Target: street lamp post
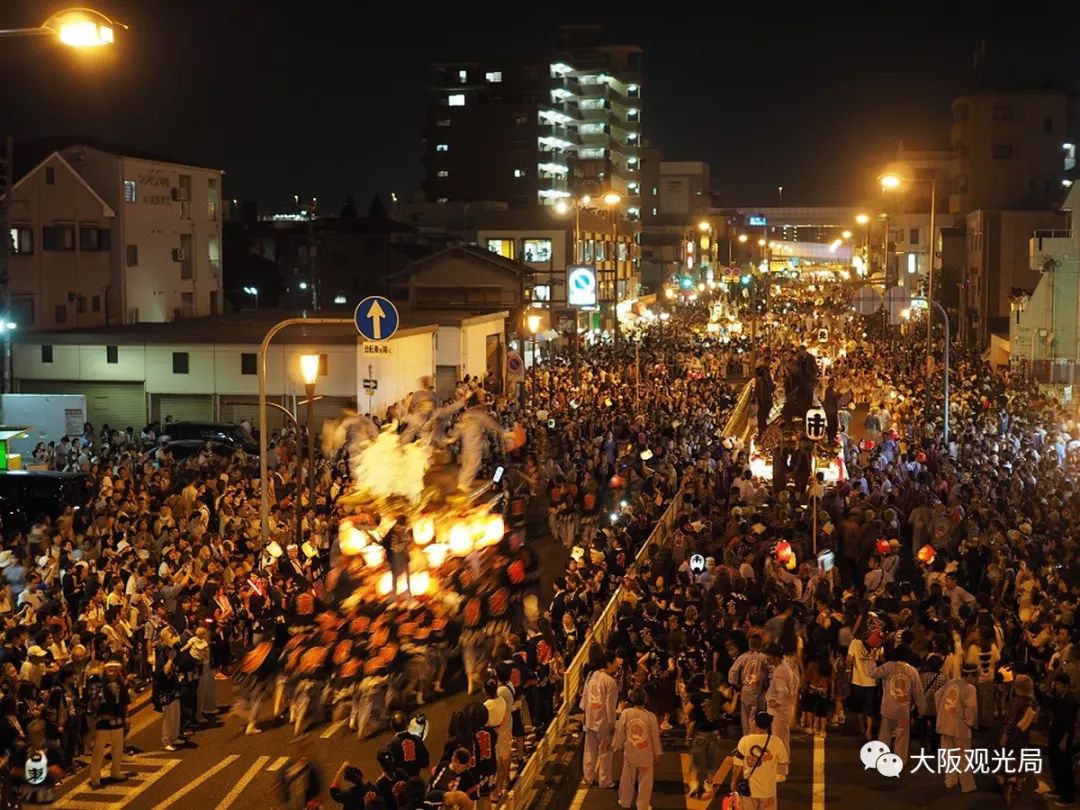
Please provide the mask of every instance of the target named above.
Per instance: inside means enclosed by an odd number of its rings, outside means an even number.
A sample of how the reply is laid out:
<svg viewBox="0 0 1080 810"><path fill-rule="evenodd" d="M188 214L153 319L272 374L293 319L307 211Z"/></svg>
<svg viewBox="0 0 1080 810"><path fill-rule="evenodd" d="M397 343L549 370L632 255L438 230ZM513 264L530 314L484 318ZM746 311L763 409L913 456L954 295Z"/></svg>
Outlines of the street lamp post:
<svg viewBox="0 0 1080 810"><path fill-rule="evenodd" d="M316 354L305 354L300 356L301 375L305 384L307 436L309 509L314 509L315 501L315 482L314 423L315 417L314 410L316 386L320 363L320 356ZM301 519L298 511L297 517L298 525Z"/></svg>
<svg viewBox="0 0 1080 810"><path fill-rule="evenodd" d="M258 353L259 448L260 454L260 537L263 547L269 542L268 442L268 407L266 389L267 365L267 356L270 343L277 334L288 327L298 325L347 325L355 327L353 318L310 318L294 317L281 320L272 326L263 337Z"/></svg>
<svg viewBox="0 0 1080 810"><path fill-rule="evenodd" d="M880 175L879 180L883 190L898 190L906 184L912 184L918 182L929 182L931 191L929 219L929 242L926 297L928 301L933 301L934 297L933 286L936 236L935 232L936 224L936 177L922 179L910 177L896 171L890 171ZM928 322L926 342L927 356L927 376L931 373L933 360L932 351L932 317L927 317Z"/></svg>
<svg viewBox="0 0 1080 810"><path fill-rule="evenodd" d="M943 392L944 396L943 411L943 438L947 449L949 439L950 407L949 397L950 393L949 371L950 367L950 326L948 316L943 306L939 303L927 297L913 297L913 300L925 300L928 304L927 317L928 321L932 321L932 309L936 309L942 318L944 330L943 371ZM927 377L927 407L929 412L930 402L930 392L929 377Z"/></svg>
<svg viewBox="0 0 1080 810"><path fill-rule="evenodd" d="M257 287L251 286L243 286L243 292L251 296L253 300L254 309L258 311L258 301L259 291Z"/></svg>

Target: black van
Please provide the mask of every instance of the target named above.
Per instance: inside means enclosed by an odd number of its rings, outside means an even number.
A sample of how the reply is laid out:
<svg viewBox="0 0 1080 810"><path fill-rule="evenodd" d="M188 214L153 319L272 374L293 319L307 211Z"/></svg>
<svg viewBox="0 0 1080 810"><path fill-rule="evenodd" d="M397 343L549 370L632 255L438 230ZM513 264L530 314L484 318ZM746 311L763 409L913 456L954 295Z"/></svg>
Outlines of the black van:
<svg viewBox="0 0 1080 810"><path fill-rule="evenodd" d="M47 515L54 518L59 516L67 506L83 507L87 504L89 497L87 476L83 473L47 471L0 471L0 497L18 507L30 521L35 521L39 515Z"/></svg>

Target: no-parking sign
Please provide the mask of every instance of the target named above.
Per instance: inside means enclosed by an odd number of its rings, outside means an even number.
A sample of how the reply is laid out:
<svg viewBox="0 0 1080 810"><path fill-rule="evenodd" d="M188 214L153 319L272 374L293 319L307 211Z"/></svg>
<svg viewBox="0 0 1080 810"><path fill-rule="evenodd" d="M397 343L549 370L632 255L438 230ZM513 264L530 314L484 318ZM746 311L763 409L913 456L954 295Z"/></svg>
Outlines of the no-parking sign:
<svg viewBox="0 0 1080 810"><path fill-rule="evenodd" d="M524 363L520 355L515 353L510 353L507 358L507 369L508 373L515 376L522 375L524 371Z"/></svg>
<svg viewBox="0 0 1080 810"><path fill-rule="evenodd" d="M597 292L597 282L595 270L591 265L570 266L567 271L567 302L570 306L581 307L595 307L598 301Z"/></svg>

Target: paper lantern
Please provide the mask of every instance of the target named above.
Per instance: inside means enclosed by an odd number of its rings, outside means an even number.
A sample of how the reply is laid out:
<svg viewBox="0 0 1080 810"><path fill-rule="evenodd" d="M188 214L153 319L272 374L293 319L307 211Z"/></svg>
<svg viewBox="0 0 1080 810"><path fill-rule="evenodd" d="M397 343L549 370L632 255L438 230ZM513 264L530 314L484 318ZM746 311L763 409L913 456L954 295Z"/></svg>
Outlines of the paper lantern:
<svg viewBox="0 0 1080 810"><path fill-rule="evenodd" d="M433 568L437 568L443 565L449 554L449 546L444 543L431 543L422 549L428 561L429 567Z"/></svg>
<svg viewBox="0 0 1080 810"><path fill-rule="evenodd" d="M928 564L932 563L936 556L936 551L932 545L927 544L920 548L917 553L917 559L924 564Z"/></svg>
<svg viewBox="0 0 1080 810"><path fill-rule="evenodd" d="M435 531L434 520L430 517L421 517L413 524L412 529L413 539L417 546L424 547L434 539Z"/></svg>
<svg viewBox="0 0 1080 810"><path fill-rule="evenodd" d="M378 578L376 586L377 593L381 596L386 596L392 593L394 589L394 580L393 575L390 571L386 571Z"/></svg>
<svg viewBox="0 0 1080 810"><path fill-rule="evenodd" d="M609 482L610 488L615 489L622 489L625 485L625 479L617 474L613 475Z"/></svg>
<svg viewBox="0 0 1080 810"><path fill-rule="evenodd" d="M382 565L385 561L385 549L380 545L374 543L370 543L363 548L360 553L363 557L366 566L372 568L376 568Z"/></svg>
<svg viewBox="0 0 1080 810"><path fill-rule="evenodd" d="M419 571L409 575L408 579L410 592L415 596L427 594L431 585L431 579L428 571Z"/></svg>
<svg viewBox="0 0 1080 810"><path fill-rule="evenodd" d="M483 542L484 546L497 544L502 540L505 529L502 514L494 513L488 516L485 525L485 532L483 538Z"/></svg>
<svg viewBox="0 0 1080 810"><path fill-rule="evenodd" d="M793 552L790 544L786 541L780 541L775 548L775 555L777 560L782 563L786 563L788 559L793 557Z"/></svg>
<svg viewBox="0 0 1080 810"><path fill-rule="evenodd" d="M275 541L271 541L266 548L266 552L275 559L279 558L283 555L283 551L280 545Z"/></svg>
<svg viewBox="0 0 1080 810"><path fill-rule="evenodd" d="M369 544L369 535L363 530L356 527L350 522L343 522L339 528L338 536L340 549L342 553L350 556L360 554L365 547Z"/></svg>
<svg viewBox="0 0 1080 810"><path fill-rule="evenodd" d="M785 564L787 570L791 571L795 570L797 563L796 556L792 553L788 558Z"/></svg>
<svg viewBox="0 0 1080 810"><path fill-rule="evenodd" d="M875 548L878 554L886 554L889 552L890 548L888 540L884 538L880 538L876 541Z"/></svg>
<svg viewBox="0 0 1080 810"><path fill-rule="evenodd" d="M450 531L448 543L450 553L455 556L462 557L468 555L473 549L473 544L469 528L466 524L460 522L454 524Z"/></svg>

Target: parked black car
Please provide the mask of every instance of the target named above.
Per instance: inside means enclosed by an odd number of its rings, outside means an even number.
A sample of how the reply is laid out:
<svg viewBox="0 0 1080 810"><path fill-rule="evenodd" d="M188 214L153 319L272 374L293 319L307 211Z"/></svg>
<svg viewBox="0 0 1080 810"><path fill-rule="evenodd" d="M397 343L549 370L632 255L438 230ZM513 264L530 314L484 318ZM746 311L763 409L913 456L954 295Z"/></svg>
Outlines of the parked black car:
<svg viewBox="0 0 1080 810"><path fill-rule="evenodd" d="M168 446L175 442L199 441L209 442L213 445L225 445L235 449L241 449L248 453L258 454L258 444L250 433L241 425L228 423L196 422L174 422L161 425L160 437Z"/></svg>
<svg viewBox="0 0 1080 810"><path fill-rule="evenodd" d="M87 475L77 472L35 471L0 471L0 501L6 501L21 511L24 520L28 518L33 523L42 514L56 519L68 505L81 508L87 504L89 497Z"/></svg>

